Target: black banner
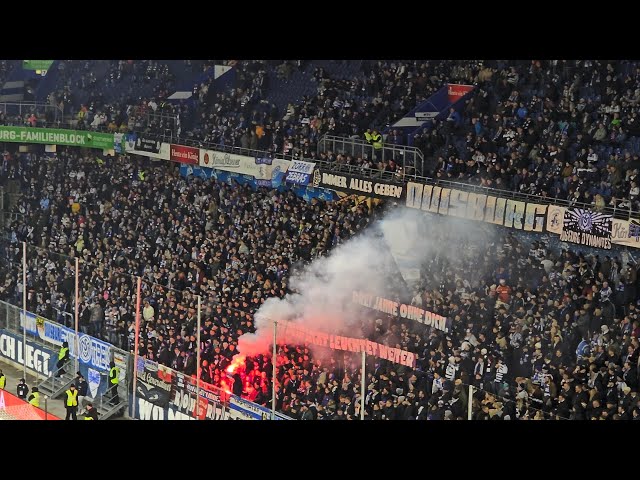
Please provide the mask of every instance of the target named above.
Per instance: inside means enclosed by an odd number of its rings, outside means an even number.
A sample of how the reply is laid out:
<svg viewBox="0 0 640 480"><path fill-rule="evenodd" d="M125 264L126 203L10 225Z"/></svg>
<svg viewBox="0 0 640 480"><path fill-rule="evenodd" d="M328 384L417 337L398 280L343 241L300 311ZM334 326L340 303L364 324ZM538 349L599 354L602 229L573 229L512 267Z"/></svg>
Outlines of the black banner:
<svg viewBox="0 0 640 480"><path fill-rule="evenodd" d="M206 383L201 381L199 402L196 402L197 394L198 390L195 378L187 376L181 373L176 373L173 378L173 383L170 398L170 407L174 408L175 410L192 418L198 418L202 420L218 420L223 418L224 410L220 393L211 391Z"/></svg>
<svg viewBox="0 0 640 480"><path fill-rule="evenodd" d="M592 247L607 249L611 249L612 221L612 215L608 215L580 208L567 208L564 215L563 230L560 237L561 241L570 242Z"/></svg>
<svg viewBox="0 0 640 480"><path fill-rule="evenodd" d="M158 154L160 152L161 142L156 140L149 139L142 137L138 137L135 144L135 150Z"/></svg>
<svg viewBox="0 0 640 480"><path fill-rule="evenodd" d="M154 405L162 407L167 406L171 397L171 392L173 383L172 372L170 369L151 361L139 358L136 372L137 376L136 395Z"/></svg>
<svg viewBox="0 0 640 480"><path fill-rule="evenodd" d="M335 191L364 196L383 199L400 199L405 197L405 186L373 178L368 178L342 173L332 173L316 168L313 174L313 187L321 187L330 189Z"/></svg>

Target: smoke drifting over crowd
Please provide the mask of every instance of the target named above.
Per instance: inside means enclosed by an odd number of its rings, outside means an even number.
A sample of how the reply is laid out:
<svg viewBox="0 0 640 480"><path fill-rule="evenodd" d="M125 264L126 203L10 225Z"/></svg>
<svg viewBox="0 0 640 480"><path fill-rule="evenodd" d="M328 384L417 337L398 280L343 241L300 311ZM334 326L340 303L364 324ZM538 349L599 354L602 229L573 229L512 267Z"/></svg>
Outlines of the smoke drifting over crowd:
<svg viewBox="0 0 640 480"><path fill-rule="evenodd" d="M376 226L370 226L358 236L334 249L329 256L319 258L299 271L293 273L290 279L290 287L293 292L282 298L268 298L255 315L256 333L240 336L238 348L241 355L255 355L270 351L273 335L273 320L288 320L307 328L323 332L361 338L360 318L364 315L363 308L352 302L352 294L354 290L386 295L392 289L399 269L406 283L412 286L418 279L420 266L425 259L444 256L453 259L460 255L459 242L448 242L446 238L451 235L458 239L478 237L472 232L480 228L478 224L397 207L388 213ZM403 294L411 294L411 289ZM393 255L383 254L390 251Z"/></svg>

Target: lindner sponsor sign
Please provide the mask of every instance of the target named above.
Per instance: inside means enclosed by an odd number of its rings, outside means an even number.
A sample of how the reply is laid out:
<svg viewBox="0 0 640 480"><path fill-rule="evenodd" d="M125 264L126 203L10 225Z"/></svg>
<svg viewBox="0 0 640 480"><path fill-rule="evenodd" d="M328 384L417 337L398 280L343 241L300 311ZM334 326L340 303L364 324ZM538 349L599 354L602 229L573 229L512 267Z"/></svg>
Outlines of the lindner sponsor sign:
<svg viewBox="0 0 640 480"><path fill-rule="evenodd" d="M276 188L282 183L285 174L290 167L291 161L266 157L254 157L210 150L205 150L201 149L199 156L199 167L212 168L216 170L251 176L256 180L257 186L263 186Z"/></svg>
<svg viewBox="0 0 640 480"><path fill-rule="evenodd" d="M200 148L170 144L170 160L186 164L198 164L200 152Z"/></svg>
<svg viewBox="0 0 640 480"><path fill-rule="evenodd" d="M315 167L315 163L295 160L293 160L287 171L286 182L293 184L306 186L309 182L313 173Z"/></svg>
<svg viewBox="0 0 640 480"><path fill-rule="evenodd" d="M579 208L567 208L564 213L563 230L560 237L561 241L569 242L592 247L607 249L611 249L612 241L612 216Z"/></svg>
<svg viewBox="0 0 640 480"><path fill-rule="evenodd" d="M105 149L110 150L114 149L114 135L104 133L58 129L41 128L14 126L0 126L0 142L11 142L35 144L46 144L76 146L88 148Z"/></svg>
<svg viewBox="0 0 640 480"><path fill-rule="evenodd" d="M374 295L369 293L354 291L352 299L354 303L358 304L389 315L395 317L399 317L413 320L444 332L449 332L451 328L451 320L443 316L424 310L419 307L401 303L388 299Z"/></svg>
<svg viewBox="0 0 640 480"><path fill-rule="evenodd" d="M397 185L389 182L342 173L331 173L320 169L316 169L313 175L313 186L327 188L349 194L362 195L369 197L385 199L402 199L405 188L401 185Z"/></svg>

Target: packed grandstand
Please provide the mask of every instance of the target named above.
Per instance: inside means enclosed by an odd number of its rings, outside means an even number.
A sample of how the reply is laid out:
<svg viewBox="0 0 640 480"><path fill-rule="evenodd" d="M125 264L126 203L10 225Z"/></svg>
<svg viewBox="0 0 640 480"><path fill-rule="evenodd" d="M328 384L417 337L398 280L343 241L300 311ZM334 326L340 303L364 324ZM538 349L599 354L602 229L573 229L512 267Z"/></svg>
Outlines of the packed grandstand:
<svg viewBox="0 0 640 480"><path fill-rule="evenodd" d="M0 165L0 329L13 339L28 334L31 344L49 348L52 361L44 377L56 375L58 347L77 327L82 336L74 352L94 399L107 394L112 401L111 360L123 370L117 407L133 418L237 418L268 418L272 407L282 420L631 420L639 418L640 290L635 249L640 247L640 63L628 61L472 60L252 61L57 60L29 91L33 102L9 95L23 66L13 61L0 62L0 140L4 152ZM34 328L11 323L10 316L26 309ZM74 374L66 381L50 390L63 396ZM19 362L2 348L0 360ZM79 267L78 292L75 287L76 258Z"/></svg>

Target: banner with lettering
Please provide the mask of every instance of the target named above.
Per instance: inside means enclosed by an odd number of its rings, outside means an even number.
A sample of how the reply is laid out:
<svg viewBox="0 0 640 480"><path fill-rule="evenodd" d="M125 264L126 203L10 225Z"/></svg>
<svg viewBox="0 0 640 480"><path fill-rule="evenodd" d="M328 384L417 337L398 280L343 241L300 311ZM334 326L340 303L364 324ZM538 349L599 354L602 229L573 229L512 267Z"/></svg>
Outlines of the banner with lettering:
<svg viewBox="0 0 640 480"><path fill-rule="evenodd" d="M612 221L612 243L636 248L640 248L640 220L635 219L625 220L614 219Z"/></svg>
<svg viewBox="0 0 640 480"><path fill-rule="evenodd" d="M452 320L445 317L425 310L419 307L394 301L365 292L353 291L352 302L392 316L413 320L444 332L448 332L451 330Z"/></svg>
<svg viewBox="0 0 640 480"><path fill-rule="evenodd" d="M403 185L394 183L394 182L362 177L344 173L334 173L319 169L315 169L313 176L313 186L327 188L344 193L384 199L402 199L405 189Z"/></svg>
<svg viewBox="0 0 640 480"><path fill-rule="evenodd" d="M45 144L75 146L89 148L114 150L114 137L113 133L103 133L88 131L82 131L33 127L13 126L0 126L0 141L5 142L12 142L30 144Z"/></svg>
<svg viewBox="0 0 640 480"><path fill-rule="evenodd" d="M185 415L202 420L220 420L225 418L225 408L223 404L224 398L229 396L224 391L204 382L200 382L199 399L198 403L196 400L198 389L195 377L191 377L179 372L173 371L172 387L168 406Z"/></svg>
<svg viewBox="0 0 640 480"><path fill-rule="evenodd" d="M315 167L315 163L302 161L294 160L289 167L286 178L286 182L292 184L306 186L309 182L313 173Z"/></svg>
<svg viewBox="0 0 640 480"><path fill-rule="evenodd" d="M108 371L111 358L111 349L112 345L87 334L79 333L78 344L79 352L76 352L75 337L75 330L60 324L51 321L27 311L26 320L26 328L28 333L50 344L60 347L65 340L69 345L69 351L71 358L79 358L80 363L86 364L90 367L102 371ZM21 313L21 327L23 325Z"/></svg>
<svg viewBox="0 0 640 480"><path fill-rule="evenodd" d="M26 348L23 342L23 337L7 330L0 330L0 358L14 362L19 365L26 365L26 368L33 374L37 374L41 376L48 377L55 371L55 367L57 360L57 354L52 350L37 344L27 339Z"/></svg>
<svg viewBox="0 0 640 480"><path fill-rule="evenodd" d="M304 343L316 345L338 350L353 352L360 352L364 351L369 355L374 356L407 366L413 368L416 362L416 356L414 353L391 347L364 339L360 339L315 331L288 321L280 320L277 325L277 342L283 344L300 344Z"/></svg>
<svg viewBox="0 0 640 480"><path fill-rule="evenodd" d="M560 237L561 241L569 242L596 248L611 249L612 241L612 215L604 214L585 209L577 208L567 208L564 213L563 230Z"/></svg>
<svg viewBox="0 0 640 480"><path fill-rule="evenodd" d="M136 396L158 406L163 407L167 406L170 400L173 381L173 375L171 369L152 361L139 357L136 368L136 374L137 378L136 387Z"/></svg>

